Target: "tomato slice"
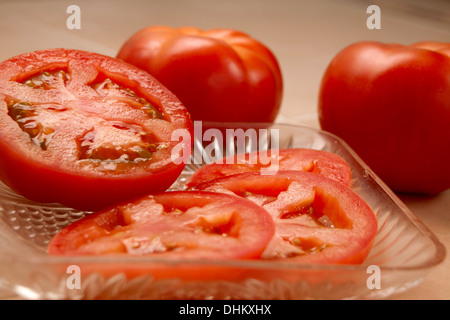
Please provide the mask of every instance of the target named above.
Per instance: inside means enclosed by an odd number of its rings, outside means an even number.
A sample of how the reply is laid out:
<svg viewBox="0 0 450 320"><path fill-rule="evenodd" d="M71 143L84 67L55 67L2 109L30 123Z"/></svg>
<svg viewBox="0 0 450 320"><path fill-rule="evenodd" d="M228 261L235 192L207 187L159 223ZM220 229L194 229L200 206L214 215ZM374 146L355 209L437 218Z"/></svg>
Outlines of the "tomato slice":
<svg viewBox="0 0 450 320"><path fill-rule="evenodd" d="M274 237L262 255L262 259L292 262L357 264L362 263L368 254L377 231L377 220L375 214L367 203L351 189L336 181L326 177L312 173L297 171L280 171L275 175L263 175L258 172L244 173L216 179L199 185L193 189L199 190L226 193L248 199L260 205L270 213L275 221L276 231Z"/></svg>
<svg viewBox="0 0 450 320"><path fill-rule="evenodd" d="M171 152L176 144L189 142L171 141L171 133L177 129L193 130L190 117L186 109L176 97L149 74L120 60L84 51L61 49L52 49L20 55L0 63L0 179L14 190L32 200L40 202L57 202L76 209L95 210L141 195L164 191L174 182L184 167L183 163L175 164L171 159ZM183 150L191 150L190 145Z"/></svg>
<svg viewBox="0 0 450 320"><path fill-rule="evenodd" d="M151 256L164 259L245 259L258 258L274 235L274 221L266 210L250 201L233 196L218 193L186 191L174 191L143 197L133 202L117 206L88 215L63 229L53 238L48 247L49 253L53 255L112 255Z"/></svg>
<svg viewBox="0 0 450 320"><path fill-rule="evenodd" d="M236 155L224 158L210 164L201 167L195 171L185 184L189 189L207 181L226 176L236 174L247 172L257 172L266 169L274 164L278 166L277 170L295 170L316 173L331 178L340 182L347 186L351 185L351 169L344 159L333 153L326 151L302 148L287 149L271 150L268 154L265 150L263 156L257 151L241 155ZM269 164L265 158L271 157Z"/></svg>

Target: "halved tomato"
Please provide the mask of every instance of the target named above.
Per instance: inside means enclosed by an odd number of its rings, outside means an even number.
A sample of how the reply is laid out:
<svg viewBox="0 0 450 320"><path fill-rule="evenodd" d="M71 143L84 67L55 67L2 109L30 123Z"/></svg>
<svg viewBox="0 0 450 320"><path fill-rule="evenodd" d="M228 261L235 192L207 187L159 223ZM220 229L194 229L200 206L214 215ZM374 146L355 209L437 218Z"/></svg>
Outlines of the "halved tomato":
<svg viewBox="0 0 450 320"><path fill-rule="evenodd" d="M367 256L373 243L377 230L377 220L373 211L367 203L351 189L340 183L329 178L309 172L293 171L280 171L275 175L263 175L258 172L244 173L216 179L196 186L195 190L222 192L248 199L260 205L270 213L275 221L276 230L274 238L260 258L288 262L357 264L362 263Z"/></svg>
<svg viewBox="0 0 450 320"><path fill-rule="evenodd" d="M63 49L53 49L19 55L0 63L0 179L14 190L32 200L40 202L57 202L80 210L95 210L145 194L164 191L177 179L184 166L183 162L174 163L171 158L172 150L177 143L191 143L187 141L171 141L171 133L177 129L193 130L191 119L185 107L172 93L146 72L117 59L83 51ZM192 150L190 144L182 150Z"/></svg>
<svg viewBox="0 0 450 320"><path fill-rule="evenodd" d="M316 173L331 178L340 182L347 186L351 185L351 170L346 161L336 154L326 151L302 148L293 148L291 149L279 149L263 151L264 159L261 159L261 152L257 151L246 154L239 154L221 159L213 163L203 166L196 170L188 180L186 185L189 189L207 181L226 176L247 172L258 172L273 165L278 170L295 170Z"/></svg>
<svg viewBox="0 0 450 320"><path fill-rule="evenodd" d="M49 253L53 255L110 255L149 256L166 259L250 259L259 257L274 234L274 222L266 210L250 201L233 196L218 193L185 191L175 191L142 197L134 201L88 215L63 229L53 238L48 247Z"/></svg>

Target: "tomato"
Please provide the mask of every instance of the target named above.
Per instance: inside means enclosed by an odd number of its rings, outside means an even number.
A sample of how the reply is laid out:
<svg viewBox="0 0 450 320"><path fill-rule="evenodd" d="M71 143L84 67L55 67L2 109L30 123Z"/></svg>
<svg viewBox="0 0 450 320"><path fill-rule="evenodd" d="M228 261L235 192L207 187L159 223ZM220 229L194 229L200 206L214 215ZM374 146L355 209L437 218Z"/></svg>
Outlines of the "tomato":
<svg viewBox="0 0 450 320"><path fill-rule="evenodd" d="M275 222L276 234L261 256L262 259L286 262L328 264L334 263L343 264L360 264L365 260L372 246L377 230L377 220L375 214L367 203L353 191L341 183L326 177L309 172L295 171L280 171L275 175L263 175L259 172L243 173L216 179L199 185L193 189L203 191L220 192L245 198L259 204L271 214Z"/></svg>
<svg viewBox="0 0 450 320"><path fill-rule="evenodd" d="M188 142L171 141L171 133L178 128L192 132L192 122L186 109L174 95L146 72L117 59L78 50L54 49L23 54L0 63L0 178L6 185L29 199L40 202L54 202L82 210L96 210L141 195L165 190L175 181L183 169L184 163L175 164L171 159L171 152L175 145Z"/></svg>
<svg viewBox="0 0 450 320"><path fill-rule="evenodd" d="M256 151L244 155L240 154L224 158L210 164L203 166L196 170L186 182L186 187L191 188L204 182L225 176L247 172L255 172L267 169L269 174L269 170L295 170L311 172L326 176L342 183L349 187L351 183L351 169L344 159L333 153L325 151L319 150L300 148L293 148L291 149L276 149L260 152Z"/></svg>
<svg viewBox="0 0 450 320"><path fill-rule="evenodd" d="M233 196L218 193L181 191L174 191L160 194L145 196L134 201L126 203L88 215L63 229L51 240L48 250L51 255L110 255L151 256L163 259L247 259L258 258L274 234L274 222L266 210L250 201Z"/></svg>
<svg viewBox="0 0 450 320"><path fill-rule="evenodd" d="M282 77L279 65L274 55L265 45L240 31L228 29L214 29L205 31L190 27L174 28L163 26L152 26L139 31L128 39L122 46L117 57L137 66L153 75L172 91L184 103L194 120L234 122L273 122L279 112L282 96Z"/></svg>
<svg viewBox="0 0 450 320"><path fill-rule="evenodd" d="M436 194L450 187L450 83L450 43L427 42L408 46L373 42L358 42L345 48L334 57L323 76L318 107L321 128L337 135L347 142L386 184L398 192Z"/></svg>

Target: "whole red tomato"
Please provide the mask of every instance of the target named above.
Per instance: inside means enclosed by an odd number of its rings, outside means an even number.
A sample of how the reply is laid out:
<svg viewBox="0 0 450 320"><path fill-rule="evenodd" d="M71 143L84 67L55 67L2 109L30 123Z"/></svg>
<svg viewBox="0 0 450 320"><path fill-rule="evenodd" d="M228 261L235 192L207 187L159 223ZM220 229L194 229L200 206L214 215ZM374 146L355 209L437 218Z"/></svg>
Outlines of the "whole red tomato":
<svg viewBox="0 0 450 320"><path fill-rule="evenodd" d="M189 111L193 120L240 122L273 122L279 112L282 95L282 76L276 58L266 46L244 33L228 29L216 29L205 31L190 27L174 28L162 26L152 26L139 31L124 43L117 57L150 73L160 81L180 99Z"/></svg>
<svg viewBox="0 0 450 320"><path fill-rule="evenodd" d="M395 44L385 44L373 42L358 42L340 51L331 62L323 77L319 99L319 118L322 129L333 133L343 138L380 177L395 191L404 192L434 194L450 188L450 43L424 42L407 46Z"/></svg>

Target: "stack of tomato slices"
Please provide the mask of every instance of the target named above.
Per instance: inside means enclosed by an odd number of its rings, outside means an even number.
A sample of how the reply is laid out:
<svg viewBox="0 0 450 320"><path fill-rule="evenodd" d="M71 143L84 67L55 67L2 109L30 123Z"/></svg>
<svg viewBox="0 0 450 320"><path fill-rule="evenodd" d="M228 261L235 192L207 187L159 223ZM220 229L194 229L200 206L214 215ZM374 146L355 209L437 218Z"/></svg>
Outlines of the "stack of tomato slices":
<svg viewBox="0 0 450 320"><path fill-rule="evenodd" d="M362 263L367 256L377 231L377 219L368 204L350 189L352 176L349 165L337 155L324 151L305 149L271 149L269 161L257 152L225 158L199 168L186 183L186 191L167 191L183 171L184 162L173 161L174 152L182 145L181 151L189 153L192 147L191 141L173 141L172 136L176 130L183 130L192 136L193 128L189 113L178 98L151 75L118 59L78 50L52 49L19 55L0 63L0 180L22 196L37 202L54 202L91 213L60 231L48 245L50 255L65 255L148 256L172 261L187 260L218 261L238 259L302 263Z"/></svg>
<svg viewBox="0 0 450 320"><path fill-rule="evenodd" d="M239 163L231 163L230 157L201 167L192 175L183 191L168 191L143 197L90 215L68 226L55 236L49 246L49 253L55 255L117 255L152 256L156 258L190 260L255 259L291 263L328 264L360 264L366 259L377 231L376 216L368 204L351 189L351 171L347 163L337 155L328 152L308 149L283 149L271 151L272 159L277 162L278 172L264 173L257 152L246 154Z"/></svg>

